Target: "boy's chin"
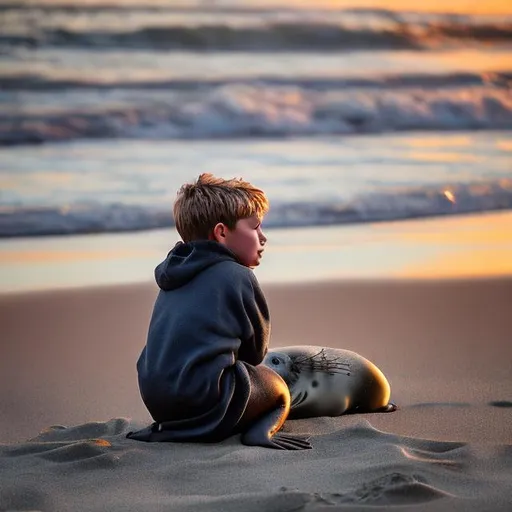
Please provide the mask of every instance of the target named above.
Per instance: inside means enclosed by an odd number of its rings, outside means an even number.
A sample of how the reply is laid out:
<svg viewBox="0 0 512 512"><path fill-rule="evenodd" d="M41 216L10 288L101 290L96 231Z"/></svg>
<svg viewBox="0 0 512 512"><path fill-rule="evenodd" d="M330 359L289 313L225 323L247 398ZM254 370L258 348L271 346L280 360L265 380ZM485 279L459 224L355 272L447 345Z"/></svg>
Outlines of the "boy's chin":
<svg viewBox="0 0 512 512"><path fill-rule="evenodd" d="M252 269L260 265L262 257L259 255L256 256L256 257L249 261L245 260L245 261L242 260L243 265L247 267Z"/></svg>

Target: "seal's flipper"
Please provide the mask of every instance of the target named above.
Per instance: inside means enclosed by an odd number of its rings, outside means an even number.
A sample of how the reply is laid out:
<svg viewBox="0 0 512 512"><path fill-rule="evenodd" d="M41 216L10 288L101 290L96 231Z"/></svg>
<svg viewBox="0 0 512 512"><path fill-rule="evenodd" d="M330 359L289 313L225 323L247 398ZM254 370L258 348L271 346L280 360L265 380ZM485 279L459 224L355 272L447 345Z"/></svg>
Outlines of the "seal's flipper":
<svg viewBox="0 0 512 512"><path fill-rule="evenodd" d="M271 440L275 448L279 449L292 450L298 450L311 449L312 447L311 443L309 442L310 436L304 435L295 435L284 433L279 432L274 435Z"/></svg>
<svg viewBox="0 0 512 512"><path fill-rule="evenodd" d="M384 413L393 412L397 410L398 410L398 406L393 402L389 402L387 405L380 408L373 412L382 412Z"/></svg>
<svg viewBox="0 0 512 512"><path fill-rule="evenodd" d="M271 434L275 431L276 425L282 424L282 415L286 413L285 407L279 407L266 414L250 426L246 432L242 434L241 441L244 444L250 446L259 446L277 449L292 450L300 450L312 448L307 436L299 436L286 433L279 433Z"/></svg>

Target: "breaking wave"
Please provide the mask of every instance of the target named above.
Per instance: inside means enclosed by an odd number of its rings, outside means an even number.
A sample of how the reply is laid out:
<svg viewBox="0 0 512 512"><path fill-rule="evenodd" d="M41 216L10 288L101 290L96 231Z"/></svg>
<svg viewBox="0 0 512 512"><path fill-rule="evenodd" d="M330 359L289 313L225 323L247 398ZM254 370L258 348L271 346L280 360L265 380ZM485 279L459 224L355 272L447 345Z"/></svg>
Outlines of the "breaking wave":
<svg viewBox="0 0 512 512"><path fill-rule="evenodd" d="M433 88L385 88L379 87L313 90L299 86L275 86L263 84L231 84L204 90L172 91L158 97L148 94L113 104L105 103L99 96L93 107L65 106L41 111L37 102L33 109L26 102L21 108L9 107L0 120L0 145L38 143L93 138L186 139L305 136L331 134L377 133L412 130L472 130L512 128L512 97L507 77L481 86ZM77 90L77 106L83 99L82 93ZM72 103L72 93L68 92L66 100Z"/></svg>
<svg viewBox="0 0 512 512"><path fill-rule="evenodd" d="M512 179L463 184L446 184L370 193L345 201L273 203L272 208L265 220L266 228L329 225L396 220L441 215L448 215L512 209ZM94 203L84 203L50 207L5 207L0 210L0 237L13 237L131 231L169 227L174 225L168 205L159 207L116 204L106 205Z"/></svg>

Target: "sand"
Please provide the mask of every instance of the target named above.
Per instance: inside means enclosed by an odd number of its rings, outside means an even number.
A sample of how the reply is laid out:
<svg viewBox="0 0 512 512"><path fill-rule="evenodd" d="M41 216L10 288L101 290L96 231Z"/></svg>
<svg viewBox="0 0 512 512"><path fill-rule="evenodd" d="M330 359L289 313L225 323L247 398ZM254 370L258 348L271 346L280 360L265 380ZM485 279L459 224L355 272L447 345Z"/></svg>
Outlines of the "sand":
<svg viewBox="0 0 512 512"><path fill-rule="evenodd" d="M375 362L388 377L399 411L389 414L358 414L339 417L287 421L286 431L311 434L312 451L290 452L243 446L236 436L218 444L147 444L126 439L124 434L150 421L137 392L135 362L143 345L156 288L150 284L144 284L0 295L0 510L81 511L189 511L394 510L509 511L512 499L512 277L496 277L483 279L403 280L341 280L328 282L264 285L273 319L272 347L294 344L326 345L354 350Z"/></svg>

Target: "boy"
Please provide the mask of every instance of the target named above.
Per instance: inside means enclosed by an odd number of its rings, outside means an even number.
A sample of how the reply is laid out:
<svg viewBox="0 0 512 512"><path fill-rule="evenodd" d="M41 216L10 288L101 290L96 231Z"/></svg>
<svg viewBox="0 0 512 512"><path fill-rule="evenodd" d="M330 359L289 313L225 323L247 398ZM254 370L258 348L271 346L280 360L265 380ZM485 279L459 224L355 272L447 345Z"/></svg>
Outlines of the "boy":
<svg viewBox="0 0 512 512"><path fill-rule="evenodd" d="M183 185L174 204L174 216L177 230L182 238L155 271L156 281L161 290L156 300L149 328L147 342L137 363L139 386L144 403L155 421L150 427L127 435L131 438L146 441L220 441L236 433L242 433L242 443L281 449L303 449L312 447L305 438L277 432L284 423L290 408L290 395L286 384L277 373L264 366L259 366L267 351L270 332L270 318L265 298L251 269L260 264L266 240L260 224L268 209L268 201L263 191L240 179L225 180L203 173L195 183Z"/></svg>

